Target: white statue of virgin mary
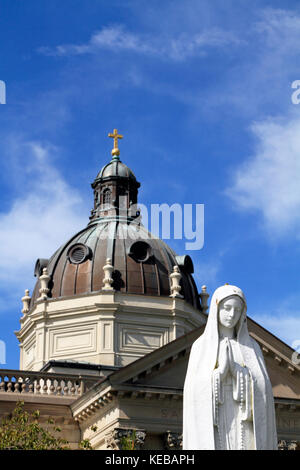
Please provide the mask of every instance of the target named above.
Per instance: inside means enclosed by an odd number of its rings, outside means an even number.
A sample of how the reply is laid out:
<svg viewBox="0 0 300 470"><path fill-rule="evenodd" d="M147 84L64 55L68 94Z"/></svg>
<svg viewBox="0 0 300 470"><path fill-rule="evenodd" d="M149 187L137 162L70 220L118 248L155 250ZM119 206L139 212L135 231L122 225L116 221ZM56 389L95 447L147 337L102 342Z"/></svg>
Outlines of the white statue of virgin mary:
<svg viewBox="0 0 300 470"><path fill-rule="evenodd" d="M277 439L273 393L260 347L249 335L246 318L247 305L243 292L237 286L226 285L217 289L214 293L211 301L209 315L204 333L194 343L191 350L184 388L183 423L183 450L207 450L211 449L220 450L277 450Z"/></svg>

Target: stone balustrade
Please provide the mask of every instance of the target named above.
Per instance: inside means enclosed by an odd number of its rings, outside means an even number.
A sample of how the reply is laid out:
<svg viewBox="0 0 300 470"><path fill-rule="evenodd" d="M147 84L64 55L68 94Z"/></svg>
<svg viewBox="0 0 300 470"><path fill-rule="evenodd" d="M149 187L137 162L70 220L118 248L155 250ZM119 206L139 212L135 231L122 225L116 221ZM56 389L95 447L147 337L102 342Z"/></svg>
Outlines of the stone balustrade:
<svg viewBox="0 0 300 470"><path fill-rule="evenodd" d="M95 383L95 378L91 377L84 377L70 374L62 375L55 373L50 373L35 371L24 371L0 369L0 400L2 393L29 394L52 396L51 395L66 397L79 397Z"/></svg>

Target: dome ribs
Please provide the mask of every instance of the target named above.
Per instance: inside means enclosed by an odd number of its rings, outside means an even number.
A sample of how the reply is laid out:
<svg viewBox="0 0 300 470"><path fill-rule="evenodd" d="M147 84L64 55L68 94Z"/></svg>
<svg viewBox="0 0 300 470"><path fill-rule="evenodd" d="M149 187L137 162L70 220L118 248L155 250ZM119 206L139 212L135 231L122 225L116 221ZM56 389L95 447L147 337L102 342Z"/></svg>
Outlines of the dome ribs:
<svg viewBox="0 0 300 470"><path fill-rule="evenodd" d="M88 259L82 263L77 265L77 268L75 282L75 294L82 294L89 293L90 289L92 269L92 260ZM89 232L84 234L78 239L78 243L82 243L89 246L93 253L94 249L95 241L88 242L91 238L97 227L93 226Z"/></svg>
<svg viewBox="0 0 300 470"><path fill-rule="evenodd" d="M95 242L92 259L91 275L90 284L90 288L91 292L94 290L93 285L94 276L95 268L95 260L97 251L98 243L100 243L101 237L101 232L105 227L107 224L103 227L99 226L97 227L99 234L96 238L95 236Z"/></svg>
<svg viewBox="0 0 300 470"><path fill-rule="evenodd" d="M103 226L99 233L98 241L95 247L95 251L93 255L93 259L94 259L93 263L92 286L92 291L98 291L102 289L103 285L103 278L104 276L103 267L106 263L107 253L107 236L104 236L107 228L109 224L103 224Z"/></svg>
<svg viewBox="0 0 300 470"><path fill-rule="evenodd" d="M140 265L141 277L142 293L145 294L145 284L144 271L143 266L144 268L144 263L139 263Z"/></svg>
<svg viewBox="0 0 300 470"><path fill-rule="evenodd" d="M124 258L125 273L125 277L124 281L125 283L125 291L128 292L128 276L127 259L126 246L124 230L122 224L119 224L120 228L122 227L123 242Z"/></svg>
<svg viewBox="0 0 300 470"><path fill-rule="evenodd" d="M86 232L86 228L83 229L68 240L68 242L61 246L54 254L50 259L48 267L48 271L52 278L51 284L52 286L51 293L51 297L56 298L64 295L62 292L62 281L66 265L67 258L64 257L68 249L71 244L76 242L80 237L82 233ZM34 298L35 301L39 297L39 293L37 289L37 294Z"/></svg>
<svg viewBox="0 0 300 470"><path fill-rule="evenodd" d="M127 265L126 248L124 236L125 235L122 223L119 223L117 229L115 242L114 253L114 261L113 265L114 269L113 276L114 281L113 286L116 290L123 291L123 292L127 290Z"/></svg>
<svg viewBox="0 0 300 470"><path fill-rule="evenodd" d="M76 281L77 271L78 265L72 264L67 260L66 261L65 268L63 277L62 278L61 292L61 296L71 296L75 294L76 286Z"/></svg>
<svg viewBox="0 0 300 470"><path fill-rule="evenodd" d="M160 292L159 286L157 280L157 273L155 268L156 262L154 261L150 258L146 263L143 263L143 272L144 284L145 294L150 295L160 295L159 290Z"/></svg>
<svg viewBox="0 0 300 470"><path fill-rule="evenodd" d="M112 221L109 225L108 230L107 245L106 260L107 258L111 259L112 264L114 267L114 257L115 249L116 235L118 226L118 222L116 221Z"/></svg>
<svg viewBox="0 0 300 470"><path fill-rule="evenodd" d="M143 294L143 285L141 277L141 272L140 263L136 262L132 257L128 256L127 257L127 263L128 285L128 292L138 294Z"/></svg>
<svg viewBox="0 0 300 470"><path fill-rule="evenodd" d="M64 261L62 258L58 264L57 262L56 269L55 268L54 271L52 282L53 282L52 295L53 298L60 297L64 295L62 291L62 282L64 275L67 262L67 258L66 257Z"/></svg>
<svg viewBox="0 0 300 470"><path fill-rule="evenodd" d="M90 225L76 235L53 256L49 263L49 267L52 274L52 286L51 297L55 298L87 294L101 291L103 287L103 267L106 263L106 259L110 257L114 269L112 275L114 280L113 289L124 293L153 296L170 296L170 281L169 276L177 262L175 252L163 241L153 236L141 225L131 224L117 217L106 218ZM192 275L181 266L182 283L182 294L187 302L200 309L197 289ZM71 247L79 243L91 249L91 255L81 262L70 262L67 254ZM143 259L144 252L140 244L138 249L136 244L141 242L149 246L149 255ZM32 306L38 296L39 282L38 280L34 290Z"/></svg>
<svg viewBox="0 0 300 470"><path fill-rule="evenodd" d="M75 294L82 294L89 293L90 291L90 283L92 267L92 263L89 259L84 262L78 265L77 266L76 281L75 290Z"/></svg>
<svg viewBox="0 0 300 470"><path fill-rule="evenodd" d="M159 273L156 262L154 266L155 268L156 279L157 285L158 294L160 297L161 293L160 280Z"/></svg>
<svg viewBox="0 0 300 470"><path fill-rule="evenodd" d="M157 267L159 268L161 287L161 295L166 295L166 296L170 295L171 291L170 290L170 285L169 274L173 271L173 267L170 262L168 257L166 256L164 248L161 240L155 240L155 245L157 246L157 250L160 255L161 256L157 256L157 261L156 259ZM163 262L165 263L160 262L161 257Z"/></svg>

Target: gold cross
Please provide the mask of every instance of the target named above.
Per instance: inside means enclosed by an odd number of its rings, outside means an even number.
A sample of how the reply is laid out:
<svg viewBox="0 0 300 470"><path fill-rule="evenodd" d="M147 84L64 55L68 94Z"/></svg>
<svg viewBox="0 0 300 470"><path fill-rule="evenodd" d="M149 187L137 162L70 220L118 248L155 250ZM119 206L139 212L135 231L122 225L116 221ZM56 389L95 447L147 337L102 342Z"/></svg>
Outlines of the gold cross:
<svg viewBox="0 0 300 470"><path fill-rule="evenodd" d="M114 156L118 156L120 155L120 151L118 147L118 139L122 139L123 137L123 135L119 135L117 129L114 129L114 132L108 134L108 137L110 137L114 139L114 147L111 153L113 157Z"/></svg>

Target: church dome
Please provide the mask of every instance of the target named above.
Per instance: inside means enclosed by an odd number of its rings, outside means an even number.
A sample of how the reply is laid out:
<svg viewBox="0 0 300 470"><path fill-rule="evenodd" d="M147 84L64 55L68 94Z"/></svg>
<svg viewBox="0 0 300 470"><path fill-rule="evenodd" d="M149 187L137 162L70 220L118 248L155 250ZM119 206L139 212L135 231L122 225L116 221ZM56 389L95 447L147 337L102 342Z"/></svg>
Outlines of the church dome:
<svg viewBox="0 0 300 470"><path fill-rule="evenodd" d="M104 166L98 174L96 178L96 181L102 179L110 178L114 177L129 178L135 181L136 181L136 177L128 166L119 160L117 159L113 159L112 161Z"/></svg>
<svg viewBox="0 0 300 470"><path fill-rule="evenodd" d="M122 138L115 129L113 134L108 135L114 138L114 148L112 152L112 160L103 167L92 184L94 192L94 205L88 226L72 237L68 242L61 246L49 260L39 259L36 264L35 275L38 279L32 296L31 307L39 297L41 286L40 276L47 267L47 275L50 276L48 298L61 298L79 295L86 295L101 291L103 287L104 268L109 258L113 267L113 288L118 291L130 294L141 294L153 296L171 296L171 275L175 265L179 268L181 275L181 287L180 294L183 298L197 309L201 309L198 292L192 276L193 270L193 264L190 256L178 256L166 243L150 234L140 222L140 213L137 207L137 195L140 184L136 179L133 173L125 164L120 161L117 139Z"/></svg>
<svg viewBox="0 0 300 470"><path fill-rule="evenodd" d="M178 256L168 245L158 238L147 238L148 232L144 227L135 223L129 223L118 219L108 220L103 219L89 225L70 239L66 244L62 245L50 259L47 266L48 273L51 278L49 298L60 298L79 295L86 295L99 291L103 288L104 268L106 259L110 257L114 270L112 275L113 281L112 287L117 291L132 294L141 294L153 296L169 296L171 292L169 276L172 272L175 265L179 266L181 274L181 289L180 293L184 299L196 308L200 309L198 294L196 286L192 276L193 266L190 256ZM37 260L35 276L39 277L45 264L45 260ZM36 301L39 296L40 283L38 279L32 297L32 303Z"/></svg>

